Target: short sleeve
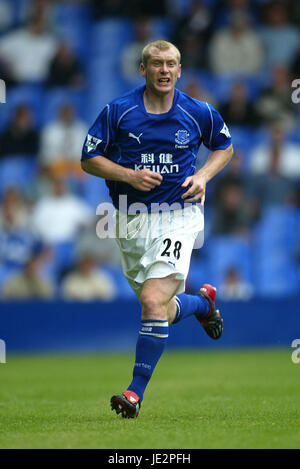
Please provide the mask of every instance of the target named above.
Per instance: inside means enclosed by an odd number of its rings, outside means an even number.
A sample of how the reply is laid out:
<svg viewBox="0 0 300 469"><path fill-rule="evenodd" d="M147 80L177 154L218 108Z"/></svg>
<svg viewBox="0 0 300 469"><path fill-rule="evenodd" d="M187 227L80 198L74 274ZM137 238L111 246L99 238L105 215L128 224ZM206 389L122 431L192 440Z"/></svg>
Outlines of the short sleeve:
<svg viewBox="0 0 300 469"><path fill-rule="evenodd" d="M210 150L213 151L221 149L225 149L230 146L232 142L230 133L228 128L221 116L219 112L215 110L212 106L206 103L207 109L207 114L205 122L206 122L202 135L204 145Z"/></svg>
<svg viewBox="0 0 300 469"><path fill-rule="evenodd" d="M115 139L115 128L112 110L110 105L108 103L101 112L94 123L89 130L84 142L81 159L88 159L97 156L106 156L109 151L109 147L114 143Z"/></svg>

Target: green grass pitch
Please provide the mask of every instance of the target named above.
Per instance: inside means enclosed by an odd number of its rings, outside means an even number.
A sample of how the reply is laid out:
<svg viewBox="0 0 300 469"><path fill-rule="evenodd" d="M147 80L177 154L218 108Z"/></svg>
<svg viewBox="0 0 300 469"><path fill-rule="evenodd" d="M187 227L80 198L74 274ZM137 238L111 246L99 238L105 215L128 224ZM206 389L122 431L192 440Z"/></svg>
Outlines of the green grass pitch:
<svg viewBox="0 0 300 469"><path fill-rule="evenodd" d="M265 350L212 351L166 352L160 362L147 389L138 419L126 420L110 410L109 399L112 394L121 391L130 381L133 355L65 356L38 356L8 357L7 364L0 364L0 448L107 448L112 449L139 448L162 449L217 448L300 448L300 364L292 364L291 350Z"/></svg>

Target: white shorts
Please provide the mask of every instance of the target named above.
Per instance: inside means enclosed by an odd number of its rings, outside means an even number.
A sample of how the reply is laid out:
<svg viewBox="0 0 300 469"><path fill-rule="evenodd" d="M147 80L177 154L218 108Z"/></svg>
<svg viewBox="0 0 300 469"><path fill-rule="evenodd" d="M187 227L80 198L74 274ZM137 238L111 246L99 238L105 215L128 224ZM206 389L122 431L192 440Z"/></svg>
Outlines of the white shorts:
<svg viewBox="0 0 300 469"><path fill-rule="evenodd" d="M191 256L194 245L198 248L203 245L204 237L204 208L198 204L180 210L176 210L160 213L143 213L131 215L117 211L115 218L116 239L121 251L122 269L128 281L139 299L145 280L152 278L162 278L176 273L176 279L181 280L176 295L185 291L185 283L189 269Z"/></svg>

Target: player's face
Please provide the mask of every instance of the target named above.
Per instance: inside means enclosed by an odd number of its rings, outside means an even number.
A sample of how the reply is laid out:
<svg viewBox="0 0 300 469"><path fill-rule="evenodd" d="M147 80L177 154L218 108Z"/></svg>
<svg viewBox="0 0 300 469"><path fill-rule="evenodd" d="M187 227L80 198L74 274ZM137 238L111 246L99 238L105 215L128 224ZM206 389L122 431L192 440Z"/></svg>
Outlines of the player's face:
<svg viewBox="0 0 300 469"><path fill-rule="evenodd" d="M167 50L162 51L156 48L151 48L151 55L148 60L146 65L141 64L140 70L141 74L146 80L146 86L152 90L156 94L162 95L170 93L174 88L177 80L181 74L181 66L178 60L178 57L175 49L171 48Z"/></svg>

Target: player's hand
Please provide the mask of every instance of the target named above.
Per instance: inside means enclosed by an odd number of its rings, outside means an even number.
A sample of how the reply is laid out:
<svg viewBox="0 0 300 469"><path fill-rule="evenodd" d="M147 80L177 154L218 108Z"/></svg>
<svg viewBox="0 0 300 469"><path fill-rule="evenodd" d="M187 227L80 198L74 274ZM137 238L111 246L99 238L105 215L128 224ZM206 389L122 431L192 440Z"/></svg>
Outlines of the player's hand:
<svg viewBox="0 0 300 469"><path fill-rule="evenodd" d="M132 186L136 189L140 191L149 191L160 185L163 179L163 178L160 173L151 171L149 170L139 170L137 171L133 171L129 183Z"/></svg>
<svg viewBox="0 0 300 469"><path fill-rule="evenodd" d="M181 186L181 187L185 188L188 187L188 190L182 195L182 199L184 199L184 202L192 202L197 201L201 199L201 204L204 205L206 185L206 180L203 176L195 174L195 175L187 177Z"/></svg>

